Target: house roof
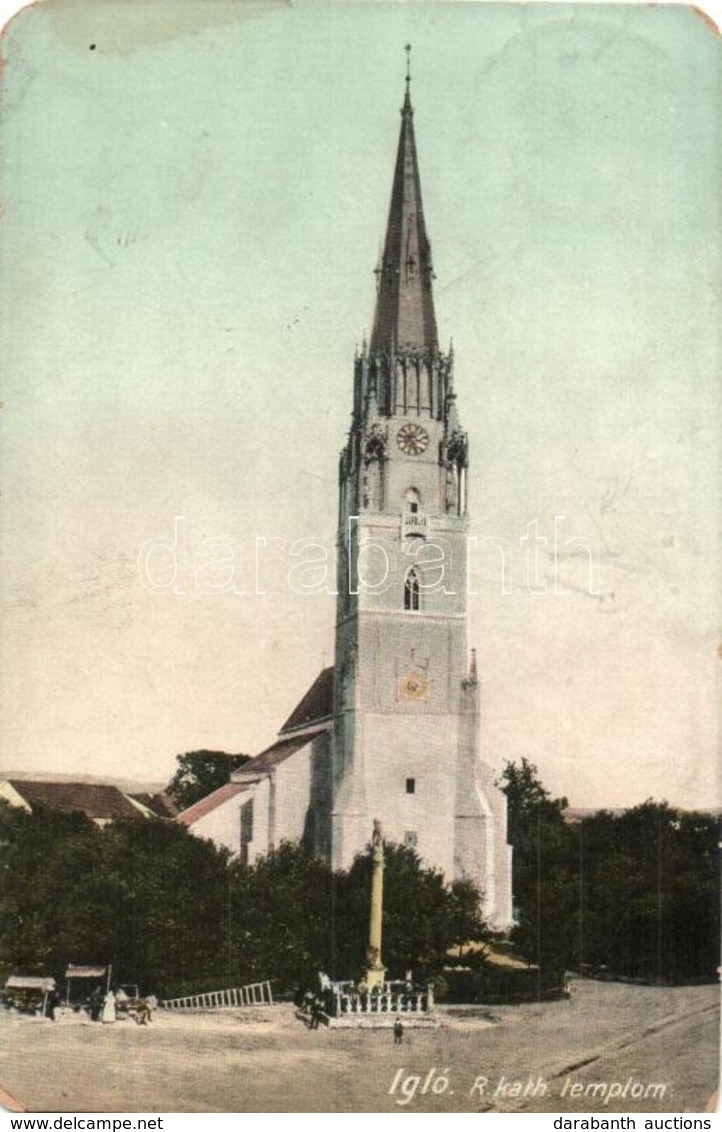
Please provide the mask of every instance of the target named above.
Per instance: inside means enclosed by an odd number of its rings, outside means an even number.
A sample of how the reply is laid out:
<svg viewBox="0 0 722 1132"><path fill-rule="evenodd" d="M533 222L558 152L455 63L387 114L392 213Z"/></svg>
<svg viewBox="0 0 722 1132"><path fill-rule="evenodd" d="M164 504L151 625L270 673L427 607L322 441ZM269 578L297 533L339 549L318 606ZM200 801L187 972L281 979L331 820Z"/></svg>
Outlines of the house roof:
<svg viewBox="0 0 722 1132"><path fill-rule="evenodd" d="M134 793L127 795L152 812L155 816L167 819L172 819L178 815L179 811L178 807L173 798L165 792L155 793L146 793L142 792L138 793Z"/></svg>
<svg viewBox="0 0 722 1132"><path fill-rule="evenodd" d="M225 784L177 815L175 819L179 823L189 826L231 799L236 795L249 789L249 784L231 782Z"/></svg>
<svg viewBox="0 0 722 1132"><path fill-rule="evenodd" d="M305 734L301 736L281 739L246 763L234 773L240 777L241 781L248 776L252 776L268 772L287 759L312 741L313 735Z"/></svg>
<svg viewBox="0 0 722 1132"><path fill-rule="evenodd" d="M233 781L224 785L179 814L174 820L185 825L190 826L238 794L251 788L253 779L270 771L310 743L314 736L313 729L320 730L322 724L331 718L333 709L333 666L323 669L282 727L277 741L253 758L246 762L234 772ZM303 734L291 735L287 733L302 730ZM143 796L135 795L140 801Z"/></svg>
<svg viewBox="0 0 722 1132"><path fill-rule="evenodd" d="M117 787L104 784L37 781L13 778L7 780L12 787L32 809L39 806L51 810L67 813L82 813L94 820L133 819L142 818L139 810Z"/></svg>
<svg viewBox="0 0 722 1132"><path fill-rule="evenodd" d="M333 711L333 696L334 668L331 666L323 669L281 728L279 734L283 735L290 731L303 727L307 727L332 717Z"/></svg>

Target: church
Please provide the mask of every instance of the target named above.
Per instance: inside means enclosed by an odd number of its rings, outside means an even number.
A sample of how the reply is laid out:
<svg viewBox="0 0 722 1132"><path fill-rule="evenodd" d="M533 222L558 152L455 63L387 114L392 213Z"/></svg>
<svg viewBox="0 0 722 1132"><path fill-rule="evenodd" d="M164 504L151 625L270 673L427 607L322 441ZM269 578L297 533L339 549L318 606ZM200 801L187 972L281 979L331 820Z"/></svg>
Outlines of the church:
<svg viewBox="0 0 722 1132"><path fill-rule="evenodd" d="M352 424L339 464L338 586L334 666L323 670L280 729L277 741L233 774L232 781L176 817L195 834L225 846L249 864L285 840L298 840L336 869L347 869L368 844L374 820L380 821L385 839L413 847L425 864L439 868L447 879L470 878L480 887L486 921L498 931L511 924L511 850L506 841L506 799L480 753L480 688L475 655L467 643L468 438L461 425L453 381L453 352L440 350L433 296L433 267L422 201L408 71L383 255L376 270L377 294L372 334L354 358Z"/></svg>

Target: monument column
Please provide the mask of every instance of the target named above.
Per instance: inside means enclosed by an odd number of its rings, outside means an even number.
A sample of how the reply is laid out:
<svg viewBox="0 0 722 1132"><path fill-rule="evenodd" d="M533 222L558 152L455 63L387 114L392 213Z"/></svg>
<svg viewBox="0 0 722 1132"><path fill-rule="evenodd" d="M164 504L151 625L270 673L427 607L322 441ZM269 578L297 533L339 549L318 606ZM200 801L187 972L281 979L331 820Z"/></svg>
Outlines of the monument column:
<svg viewBox="0 0 722 1132"><path fill-rule="evenodd" d="M368 962L365 980L368 989L384 984L386 971L381 958L382 934L383 890L384 857L382 832L379 820L374 820L372 840L372 869L369 941L367 954Z"/></svg>

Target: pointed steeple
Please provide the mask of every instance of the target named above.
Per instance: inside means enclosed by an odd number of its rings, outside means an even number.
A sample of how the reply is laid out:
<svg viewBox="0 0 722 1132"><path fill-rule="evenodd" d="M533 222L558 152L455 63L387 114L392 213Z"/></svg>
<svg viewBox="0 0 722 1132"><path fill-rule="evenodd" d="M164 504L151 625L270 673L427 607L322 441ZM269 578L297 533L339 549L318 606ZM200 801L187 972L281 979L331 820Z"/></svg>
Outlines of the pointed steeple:
<svg viewBox="0 0 722 1132"><path fill-rule="evenodd" d="M432 290L433 273L430 246L426 232L413 122L413 110L410 97L410 71L407 63L406 87L397 157L383 255L377 271L378 288L376 309L371 344L371 352L388 352L405 351L436 354L439 348ZM407 45L407 58L411 48Z"/></svg>

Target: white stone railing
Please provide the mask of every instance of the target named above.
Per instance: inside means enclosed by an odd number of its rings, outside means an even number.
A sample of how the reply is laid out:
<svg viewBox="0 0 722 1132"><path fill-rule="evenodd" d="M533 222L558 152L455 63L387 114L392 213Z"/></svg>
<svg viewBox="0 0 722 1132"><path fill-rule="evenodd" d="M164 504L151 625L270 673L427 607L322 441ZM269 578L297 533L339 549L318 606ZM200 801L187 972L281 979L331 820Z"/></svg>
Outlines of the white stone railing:
<svg viewBox="0 0 722 1132"><path fill-rule="evenodd" d="M403 1015L429 1013L433 1010L433 993L431 988L424 990L400 991L387 987L377 993L335 990L335 1016L348 1015L358 1015L387 1013Z"/></svg>

